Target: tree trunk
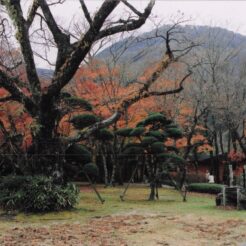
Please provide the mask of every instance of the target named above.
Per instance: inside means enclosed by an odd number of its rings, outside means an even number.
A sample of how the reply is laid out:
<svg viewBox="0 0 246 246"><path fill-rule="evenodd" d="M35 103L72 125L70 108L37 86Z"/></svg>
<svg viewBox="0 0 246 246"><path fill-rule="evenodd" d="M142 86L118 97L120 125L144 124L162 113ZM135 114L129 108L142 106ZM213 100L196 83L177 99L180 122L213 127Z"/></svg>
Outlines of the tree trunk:
<svg viewBox="0 0 246 246"><path fill-rule="evenodd" d="M101 146L101 155L103 164L104 172L104 182L106 187L107 187L109 182L108 181L108 171L106 158L103 146Z"/></svg>
<svg viewBox="0 0 246 246"><path fill-rule="evenodd" d="M150 201L154 201L156 196L156 184L153 180L150 184L150 193L148 201L149 200Z"/></svg>
<svg viewBox="0 0 246 246"><path fill-rule="evenodd" d="M116 159L115 161L113 157L112 166L113 164L112 169L112 170L110 182L110 186L114 186L115 182L115 179L117 166Z"/></svg>
<svg viewBox="0 0 246 246"><path fill-rule="evenodd" d="M52 100L43 96L40 105L39 115L38 116L35 123L36 125L36 129L33 129L32 132L33 142L28 151L28 155L30 171L31 174L52 176L54 175L60 179L62 179L63 173L63 165L65 161L64 151L65 147L60 140L59 137L55 131L56 122L58 118L58 112L55 108L53 98Z"/></svg>
<svg viewBox="0 0 246 246"><path fill-rule="evenodd" d="M245 156L246 156L246 147L243 143L242 140L239 135L237 130L235 128L233 131L233 135L236 141L237 140L239 144L239 145Z"/></svg>
<svg viewBox="0 0 246 246"><path fill-rule="evenodd" d="M231 147L231 132L229 129L228 134L228 140L227 149L227 153L230 153Z"/></svg>
<svg viewBox="0 0 246 246"><path fill-rule="evenodd" d="M219 159L219 152L218 139L218 135L216 131L214 131L214 138L215 154L214 170L215 178L216 182L220 182L220 175L219 164L220 166Z"/></svg>
<svg viewBox="0 0 246 246"><path fill-rule="evenodd" d="M237 153L237 148L236 137L236 133L235 135L236 131L237 130L232 129L234 130L231 130L231 136L233 148L234 152Z"/></svg>
<svg viewBox="0 0 246 246"><path fill-rule="evenodd" d="M219 133L219 140L221 152L224 157L224 155L225 152L224 151L223 138L222 130L220 128Z"/></svg>

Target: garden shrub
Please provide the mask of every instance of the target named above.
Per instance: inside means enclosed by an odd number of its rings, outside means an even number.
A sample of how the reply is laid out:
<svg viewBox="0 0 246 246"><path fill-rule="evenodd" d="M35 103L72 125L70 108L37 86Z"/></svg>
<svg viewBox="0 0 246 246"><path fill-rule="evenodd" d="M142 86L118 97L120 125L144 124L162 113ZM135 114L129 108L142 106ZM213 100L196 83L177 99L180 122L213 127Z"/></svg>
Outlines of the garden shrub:
<svg viewBox="0 0 246 246"><path fill-rule="evenodd" d="M190 191L203 193L216 194L220 193L224 185L218 184L202 183L193 183L188 185L188 190Z"/></svg>
<svg viewBox="0 0 246 246"><path fill-rule="evenodd" d="M0 179L0 207L6 210L13 210L29 212L40 212L57 211L69 209L73 208L76 203L78 198L79 192L78 188L73 184L69 183L62 185L56 184L51 177L41 176L7 176Z"/></svg>

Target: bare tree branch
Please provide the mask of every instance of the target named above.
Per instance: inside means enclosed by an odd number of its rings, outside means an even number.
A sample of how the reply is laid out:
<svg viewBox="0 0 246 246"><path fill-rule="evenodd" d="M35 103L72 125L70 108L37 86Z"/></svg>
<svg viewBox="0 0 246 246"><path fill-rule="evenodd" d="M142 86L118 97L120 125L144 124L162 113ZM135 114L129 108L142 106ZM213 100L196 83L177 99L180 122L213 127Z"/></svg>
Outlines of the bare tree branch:
<svg viewBox="0 0 246 246"><path fill-rule="evenodd" d="M192 73L190 70L183 78L180 82L179 85L179 87L175 89L166 91L154 91L147 93L146 97L153 96L163 96L173 94L179 93L180 92L184 89L183 84L187 79L188 78L192 75Z"/></svg>
<svg viewBox="0 0 246 246"><path fill-rule="evenodd" d="M138 28L145 23L146 20L149 16L156 0L150 0L150 2L146 8L142 16L138 20L134 21L129 24L116 26L100 31L104 23L107 18L117 6L120 2L120 0L111 1L113 0L107 0L103 2L100 8L97 12L93 20L93 24L81 39L81 40L75 43L73 47L73 50L64 63L59 72L57 71L56 75L53 79L53 83L49 86L48 90L47 95L54 96L58 95L61 89L68 83L75 73L78 67L90 50L92 45L95 41L104 37L108 36L127 30L133 30Z"/></svg>
<svg viewBox="0 0 246 246"><path fill-rule="evenodd" d="M12 96L8 96L6 97L0 98L0 103L5 102L11 101L13 98Z"/></svg>
<svg viewBox="0 0 246 246"><path fill-rule="evenodd" d="M33 2L28 12L27 20L26 21L28 28L30 28L30 26L31 26L36 15L37 11L39 7L39 5L38 0L33 0Z"/></svg>
<svg viewBox="0 0 246 246"><path fill-rule="evenodd" d="M138 19L134 20L135 19L130 19L126 21L123 24L107 28L101 31L100 32L97 36L97 40L107 36L122 32L127 31L131 31L136 29L140 27L145 23L151 12L153 8L155 1L156 0L151 0L146 8L145 7L144 13L141 14Z"/></svg>
<svg viewBox="0 0 246 246"><path fill-rule="evenodd" d="M86 18L89 24L92 25L93 23L92 19L91 18L90 14L84 1L85 0L79 0L83 11Z"/></svg>
<svg viewBox="0 0 246 246"><path fill-rule="evenodd" d="M121 2L125 4L129 9L140 17L143 15L141 12L140 12L132 5L126 0L121 0Z"/></svg>
<svg viewBox="0 0 246 246"><path fill-rule="evenodd" d="M54 18L46 1L44 0L38 0L40 6L44 15L46 22L53 36L55 41L58 46L58 50L60 46L69 46L69 37L61 31L56 22Z"/></svg>
<svg viewBox="0 0 246 246"><path fill-rule="evenodd" d="M22 83L24 82L19 81L18 78L9 77L9 76L2 71L0 69L0 87L2 87L8 91L11 95L11 99L19 102L23 104L29 113L33 116L35 116L37 112L36 113L37 108L35 103L34 103L32 99L25 95L22 91L17 85L17 84Z"/></svg>
<svg viewBox="0 0 246 246"><path fill-rule="evenodd" d="M56 75L53 79L53 83L49 86L47 95L54 96L58 95L61 89L68 83L75 73L80 64L83 60L90 50L92 45L96 40L96 38L104 22L111 13L117 6L121 0L117 0L113 1L111 0L107 0L103 2L103 3L93 19L93 25L89 29L86 34L82 37L80 41L74 44L74 49L64 62L63 66L57 71Z"/></svg>
<svg viewBox="0 0 246 246"><path fill-rule="evenodd" d="M70 36L62 32L53 16L49 7L49 6L45 0L38 0L39 3L46 21L47 25L53 36L58 49L57 59L55 73L56 75L56 73L64 63L68 54L68 51L71 51L70 38ZM60 1L56 3L56 4L61 2Z"/></svg>
<svg viewBox="0 0 246 246"><path fill-rule="evenodd" d="M20 3L20 1L13 1L2 0L0 3L1 3L6 6L6 8L17 30L16 34L16 38L18 41L21 47L22 54L24 58L26 71L31 90L32 93L35 100L35 101L39 101L41 90L40 82L37 73L36 69L32 50L29 38L28 27L27 23L24 18Z"/></svg>

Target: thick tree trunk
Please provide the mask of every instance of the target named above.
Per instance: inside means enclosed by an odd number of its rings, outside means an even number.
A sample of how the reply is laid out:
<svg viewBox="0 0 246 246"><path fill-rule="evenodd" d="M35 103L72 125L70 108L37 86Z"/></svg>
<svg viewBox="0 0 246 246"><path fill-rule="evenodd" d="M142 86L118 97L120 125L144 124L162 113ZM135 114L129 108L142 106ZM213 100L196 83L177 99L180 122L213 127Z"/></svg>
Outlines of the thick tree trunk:
<svg viewBox="0 0 246 246"><path fill-rule="evenodd" d="M56 121L58 117L58 112L55 108L54 100L50 100L44 96L43 97L40 103L40 108L39 113L36 119L36 129L32 130L33 137L33 141L32 145L29 149L29 156L31 159L31 163L30 170L32 174L39 174L51 176L53 175L61 177L63 174L63 165L65 161L63 151L64 153L64 146L62 146L61 142L55 131Z"/></svg>
<svg viewBox="0 0 246 246"><path fill-rule="evenodd" d="M56 124L56 122L59 117L59 112L56 108L55 103L55 97L50 98L49 96L43 95L40 103L40 107L39 114L37 118L37 123L40 128L38 133L36 137L41 139L39 140L52 141L55 136L55 132L54 132Z"/></svg>

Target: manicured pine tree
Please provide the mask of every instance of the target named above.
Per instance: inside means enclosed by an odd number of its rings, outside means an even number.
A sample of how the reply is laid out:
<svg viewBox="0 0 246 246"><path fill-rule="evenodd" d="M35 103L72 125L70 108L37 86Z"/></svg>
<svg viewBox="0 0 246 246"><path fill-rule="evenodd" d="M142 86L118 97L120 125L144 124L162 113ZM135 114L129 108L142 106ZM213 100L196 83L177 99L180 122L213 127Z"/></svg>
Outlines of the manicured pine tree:
<svg viewBox="0 0 246 246"><path fill-rule="evenodd" d="M178 149L174 146L168 146L166 142L168 139L172 139L174 143L178 139L182 137L182 130L170 120L162 113L151 113L145 119L138 123L134 129L121 129L116 133L122 136L127 137L131 140L126 144L121 156L126 162L133 162L134 159L137 165L139 165L140 160L146 160L146 168L149 184L150 182L150 191L149 200L158 199L158 188L163 180L164 179L169 178L176 188L180 189L177 183L171 178L170 171L175 170L178 166L182 170L181 166L186 162L179 154Z"/></svg>

